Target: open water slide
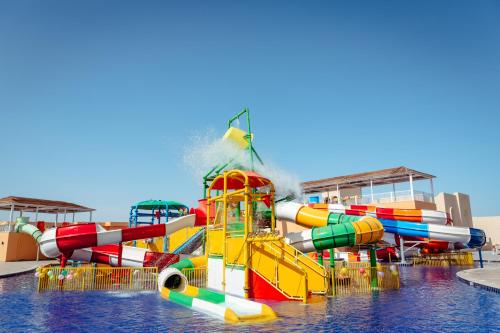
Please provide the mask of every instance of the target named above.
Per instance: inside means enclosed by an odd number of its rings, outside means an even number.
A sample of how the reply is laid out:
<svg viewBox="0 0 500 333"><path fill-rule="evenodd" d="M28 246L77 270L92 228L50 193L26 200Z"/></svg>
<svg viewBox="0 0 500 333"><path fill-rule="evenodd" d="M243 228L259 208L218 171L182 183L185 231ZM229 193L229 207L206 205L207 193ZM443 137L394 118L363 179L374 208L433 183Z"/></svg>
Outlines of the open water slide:
<svg viewBox="0 0 500 333"><path fill-rule="evenodd" d="M165 236L187 227L195 227L196 220L195 215L191 214L170 220L167 224L162 224L113 230L109 231L94 223L77 224L64 227L52 228L42 232L32 224L22 223L16 223L16 231L26 233L32 236L39 245L43 255L49 258L55 258L63 255L66 259L83 261L105 263L116 267L121 259L122 266L137 267L149 266L159 261L162 254L145 249L128 246L122 246L121 258L119 258L119 248L116 244L123 242L141 239Z"/></svg>

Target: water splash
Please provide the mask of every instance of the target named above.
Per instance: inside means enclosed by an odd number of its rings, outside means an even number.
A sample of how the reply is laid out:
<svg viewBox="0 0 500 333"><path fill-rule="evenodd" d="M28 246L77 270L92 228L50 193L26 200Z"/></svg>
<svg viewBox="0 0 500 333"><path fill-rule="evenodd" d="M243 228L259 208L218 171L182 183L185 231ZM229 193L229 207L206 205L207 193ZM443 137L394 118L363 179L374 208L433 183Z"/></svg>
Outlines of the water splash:
<svg viewBox="0 0 500 333"><path fill-rule="evenodd" d="M196 182L200 182L205 175L216 165L221 166L227 163L234 167L241 167L245 169L251 169L250 163L247 150L241 150L230 142L224 141L217 135L215 130L209 129L204 134L198 135L193 135L188 141L188 143L184 150L183 161L192 174ZM274 183L276 190L276 197L282 197L292 195L297 198L302 198L302 189L300 183L300 179L295 175L278 166L271 161L266 160L265 165L261 165L254 157L254 165L255 171L268 178Z"/></svg>

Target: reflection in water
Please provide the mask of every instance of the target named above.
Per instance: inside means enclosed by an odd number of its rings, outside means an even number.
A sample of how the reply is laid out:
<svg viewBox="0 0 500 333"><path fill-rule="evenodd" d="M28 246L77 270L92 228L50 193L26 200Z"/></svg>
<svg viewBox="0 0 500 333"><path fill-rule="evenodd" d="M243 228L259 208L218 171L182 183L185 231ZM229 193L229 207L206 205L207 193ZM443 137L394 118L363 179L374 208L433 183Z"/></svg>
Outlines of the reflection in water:
<svg viewBox="0 0 500 333"><path fill-rule="evenodd" d="M462 332L486 332L499 331L500 295L470 287L455 279L456 267L401 267L402 289L364 295L331 297L325 300L304 305L296 302L268 302L281 317L272 323L253 325L225 325L220 321L163 300L157 293L77 292L49 292L38 294L35 290L35 280L32 274L24 275L0 280L0 300L2 307L0 314L0 330L50 332L77 331L81 332L102 331L118 332L143 331L182 331L272 332L313 331L362 331L425 332L429 331Z"/></svg>

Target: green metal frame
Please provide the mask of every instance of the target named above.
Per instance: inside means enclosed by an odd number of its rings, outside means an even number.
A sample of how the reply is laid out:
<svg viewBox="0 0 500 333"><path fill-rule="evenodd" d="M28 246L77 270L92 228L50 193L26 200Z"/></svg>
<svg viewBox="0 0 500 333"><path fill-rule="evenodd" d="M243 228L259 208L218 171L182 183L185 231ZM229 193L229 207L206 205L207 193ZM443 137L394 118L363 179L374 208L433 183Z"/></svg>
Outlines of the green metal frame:
<svg viewBox="0 0 500 333"><path fill-rule="evenodd" d="M246 148L248 151L250 162L251 171L255 171L254 164L254 156L261 165L265 165L257 152L253 146L252 139L251 125L250 116L250 110L247 108L245 108L240 112L227 121L228 127L229 129L234 122L245 116L247 124L247 133L245 137L248 143L248 147ZM234 159L231 159L230 161L221 165L217 165L212 168L203 178L203 198L206 198L206 191L208 188L208 182L217 176L221 174L221 172L233 163Z"/></svg>

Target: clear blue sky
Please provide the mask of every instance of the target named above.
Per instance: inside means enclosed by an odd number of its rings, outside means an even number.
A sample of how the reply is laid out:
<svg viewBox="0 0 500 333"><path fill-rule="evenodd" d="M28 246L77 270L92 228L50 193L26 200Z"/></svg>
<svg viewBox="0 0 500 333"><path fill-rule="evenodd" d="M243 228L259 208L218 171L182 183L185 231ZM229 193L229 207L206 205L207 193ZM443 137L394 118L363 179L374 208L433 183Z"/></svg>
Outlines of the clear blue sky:
<svg viewBox="0 0 500 333"><path fill-rule="evenodd" d="M201 182L195 182L181 160L188 139L211 128L223 134L226 119L247 105L252 111L256 147L263 157L307 180L402 165L437 175L436 191L463 192L471 195L473 215L500 215L500 1L340 1L174 1L1 1L0 6L0 99L1 131L0 196L14 195L68 200L97 208L98 220L127 220L129 205L141 199L156 198L176 199L192 205L200 195Z"/></svg>

